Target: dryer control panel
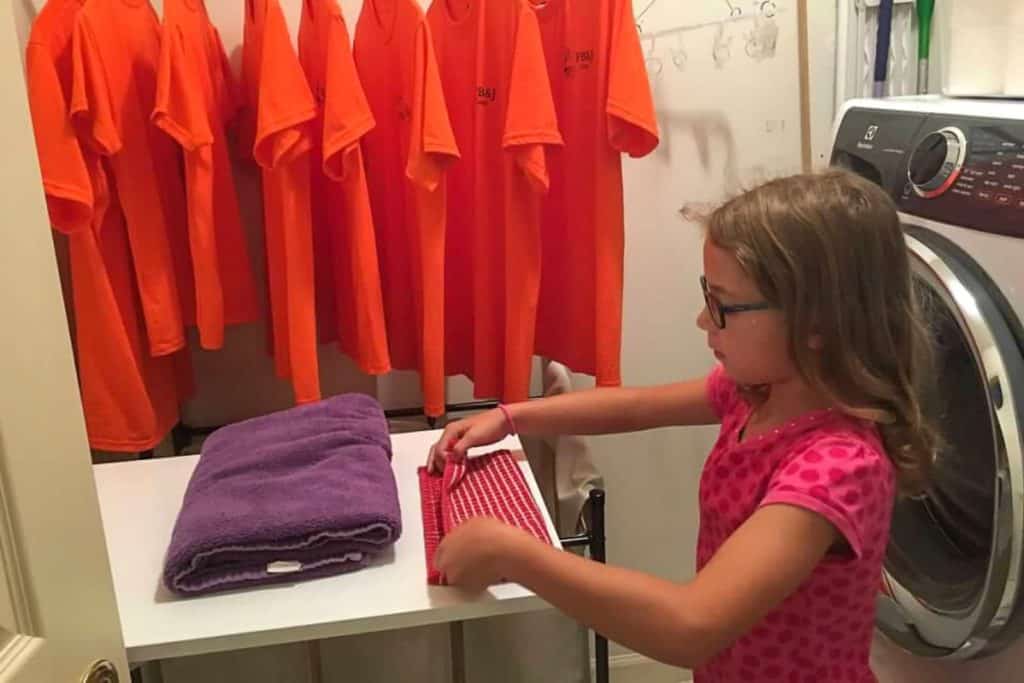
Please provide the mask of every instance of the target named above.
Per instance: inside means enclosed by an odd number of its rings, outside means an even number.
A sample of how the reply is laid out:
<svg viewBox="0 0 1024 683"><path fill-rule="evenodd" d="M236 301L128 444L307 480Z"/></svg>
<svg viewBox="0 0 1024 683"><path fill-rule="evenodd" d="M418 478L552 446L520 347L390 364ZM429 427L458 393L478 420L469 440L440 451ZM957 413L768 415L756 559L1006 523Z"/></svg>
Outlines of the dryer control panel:
<svg viewBox="0 0 1024 683"><path fill-rule="evenodd" d="M832 158L832 164L846 167L882 185L898 203L901 211L925 218L994 233L1024 237L1024 121L852 108L846 115L839 127Z"/></svg>

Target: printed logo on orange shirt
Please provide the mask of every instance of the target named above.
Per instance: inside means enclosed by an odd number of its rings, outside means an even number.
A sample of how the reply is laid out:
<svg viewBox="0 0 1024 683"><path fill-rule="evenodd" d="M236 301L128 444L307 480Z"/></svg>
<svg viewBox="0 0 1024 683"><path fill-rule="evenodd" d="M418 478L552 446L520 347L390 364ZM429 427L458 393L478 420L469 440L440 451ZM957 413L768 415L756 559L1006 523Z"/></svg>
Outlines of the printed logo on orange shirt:
<svg viewBox="0 0 1024 683"><path fill-rule="evenodd" d="M566 49L564 56L564 64L563 71L565 76L569 77L573 76L576 71L584 71L590 69L593 65L595 58L595 51L592 49L577 51Z"/></svg>
<svg viewBox="0 0 1024 683"><path fill-rule="evenodd" d="M496 88L492 87L479 86L477 90L477 104L484 105L490 105L496 101Z"/></svg>

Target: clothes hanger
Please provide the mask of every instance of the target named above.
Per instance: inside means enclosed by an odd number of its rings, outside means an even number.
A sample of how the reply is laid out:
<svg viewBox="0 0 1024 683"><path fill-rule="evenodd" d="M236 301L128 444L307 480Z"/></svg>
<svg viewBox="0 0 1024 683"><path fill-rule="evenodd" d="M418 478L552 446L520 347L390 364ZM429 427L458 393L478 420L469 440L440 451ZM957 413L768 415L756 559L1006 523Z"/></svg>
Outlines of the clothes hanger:
<svg viewBox="0 0 1024 683"><path fill-rule="evenodd" d="M688 60L688 56L683 44L683 33L677 33L677 47L671 49L671 53L672 61L678 71L683 71Z"/></svg>
<svg viewBox="0 0 1024 683"><path fill-rule="evenodd" d="M723 68L726 63L731 57L731 48L732 36L726 38L725 33L725 22L718 23L718 27L713 46L713 59L717 68Z"/></svg>
<svg viewBox="0 0 1024 683"><path fill-rule="evenodd" d="M642 34L644 33L642 25L642 21L644 17L649 11L659 0L651 0L636 16L635 20L637 31Z"/></svg>
<svg viewBox="0 0 1024 683"><path fill-rule="evenodd" d="M645 63L649 74L651 74L654 78L660 76L664 66L662 60L655 55L656 39L653 37L650 38L650 48L646 55Z"/></svg>

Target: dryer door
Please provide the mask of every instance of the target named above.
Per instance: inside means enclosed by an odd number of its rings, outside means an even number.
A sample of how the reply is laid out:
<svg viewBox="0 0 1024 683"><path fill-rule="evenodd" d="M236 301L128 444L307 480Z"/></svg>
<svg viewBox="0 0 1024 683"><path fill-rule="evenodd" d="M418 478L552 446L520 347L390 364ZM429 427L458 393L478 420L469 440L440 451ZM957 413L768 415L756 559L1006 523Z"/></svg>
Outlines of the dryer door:
<svg viewBox="0 0 1024 683"><path fill-rule="evenodd" d="M935 417L945 442L937 455L934 479L926 495L896 502L885 566L885 593L879 596L878 626L892 639L914 653L933 657L968 658L996 651L1024 629L1024 609L1016 609L1024 594L1021 584L1024 543L1024 445L1021 432L1024 403L1024 360L1017 322L1008 304L978 264L953 243L925 227L907 227L913 273L937 346L937 372L925 388L926 410Z"/></svg>

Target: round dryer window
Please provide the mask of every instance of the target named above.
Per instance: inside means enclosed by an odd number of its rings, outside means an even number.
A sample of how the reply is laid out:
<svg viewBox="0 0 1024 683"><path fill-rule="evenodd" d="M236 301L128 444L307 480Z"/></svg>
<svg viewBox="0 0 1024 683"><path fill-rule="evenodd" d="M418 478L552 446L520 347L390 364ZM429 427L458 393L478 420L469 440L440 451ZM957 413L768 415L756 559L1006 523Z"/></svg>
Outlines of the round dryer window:
<svg viewBox="0 0 1024 683"><path fill-rule="evenodd" d="M908 227L907 235L915 282L934 339L936 370L923 387L926 409L940 429L943 442L937 455L932 481L925 495L896 501L885 568L885 593L879 597L878 624L886 634L913 653L937 657L964 658L992 653L1024 631L1024 608L1017 609L1018 602L1024 602L1024 450L1021 413L1024 403L1024 361L1018 323L1004 298L978 265L956 245L926 228Z"/></svg>

